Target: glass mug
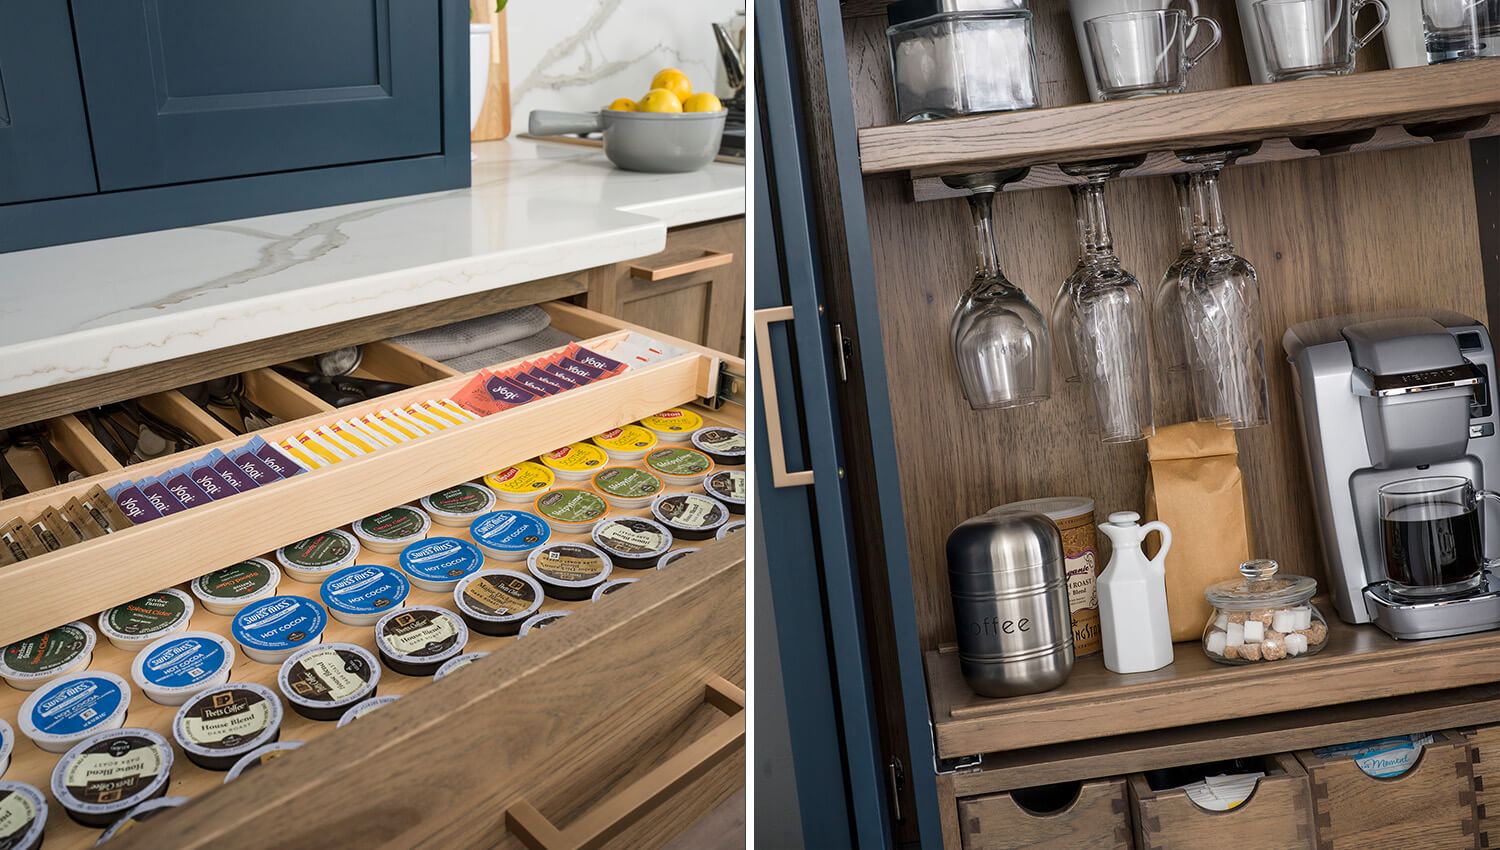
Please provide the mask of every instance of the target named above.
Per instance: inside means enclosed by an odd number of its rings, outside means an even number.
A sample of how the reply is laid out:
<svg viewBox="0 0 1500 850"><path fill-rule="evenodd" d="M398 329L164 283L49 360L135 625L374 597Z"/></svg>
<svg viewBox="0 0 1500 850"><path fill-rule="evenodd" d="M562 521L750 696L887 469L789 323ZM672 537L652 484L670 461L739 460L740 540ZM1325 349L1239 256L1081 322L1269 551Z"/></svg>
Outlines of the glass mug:
<svg viewBox="0 0 1500 850"><path fill-rule="evenodd" d="M1085 76L1088 91L1091 101L1098 102L1105 100L1097 82L1089 51L1085 22L1094 18L1126 12L1185 8L1189 15L1196 17L1200 12L1198 0L1070 0L1069 4L1077 49Z"/></svg>
<svg viewBox="0 0 1500 850"><path fill-rule="evenodd" d="M1275 81L1346 75L1353 71L1357 52L1365 47L1384 27L1389 17L1389 9L1382 0L1259 0L1254 7L1266 65L1271 79ZM1355 21L1360 11L1367 5L1377 9L1377 22L1368 32L1361 36L1355 35Z"/></svg>
<svg viewBox="0 0 1500 850"><path fill-rule="evenodd" d="M1093 18L1085 22L1089 46L1088 59L1094 67L1095 79L1103 99L1110 100L1183 92L1186 88L1188 72L1221 42L1222 34L1219 24L1211 18L1200 16L1190 18L1184 10L1165 10L1129 12ZM1194 54L1187 48L1197 37L1200 26L1212 30L1209 42Z"/></svg>
<svg viewBox="0 0 1500 850"><path fill-rule="evenodd" d="M1500 0L1421 0L1421 11L1428 64L1436 64L1454 61L1500 57Z"/></svg>
<svg viewBox="0 0 1500 850"><path fill-rule="evenodd" d="M1458 476L1433 476L1396 481L1380 487L1378 492L1386 569L1392 594L1408 598L1429 598L1465 592L1479 586L1486 567L1497 562L1485 559L1481 507L1486 499L1500 501L1500 494L1477 489L1469 478Z"/></svg>

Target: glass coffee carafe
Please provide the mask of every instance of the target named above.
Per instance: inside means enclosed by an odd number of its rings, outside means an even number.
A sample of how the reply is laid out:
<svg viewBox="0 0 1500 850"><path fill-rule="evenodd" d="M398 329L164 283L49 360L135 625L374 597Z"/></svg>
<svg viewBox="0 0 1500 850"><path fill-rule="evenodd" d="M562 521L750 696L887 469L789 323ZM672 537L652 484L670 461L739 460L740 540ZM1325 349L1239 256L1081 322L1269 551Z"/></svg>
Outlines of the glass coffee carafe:
<svg viewBox="0 0 1500 850"><path fill-rule="evenodd" d="M1485 568L1496 562L1485 559L1481 508L1485 499L1500 501L1500 493L1478 490L1470 479L1460 476L1432 476L1398 481L1382 486L1378 492L1386 570L1390 592L1397 597L1420 599L1461 594L1476 588L1482 580Z"/></svg>

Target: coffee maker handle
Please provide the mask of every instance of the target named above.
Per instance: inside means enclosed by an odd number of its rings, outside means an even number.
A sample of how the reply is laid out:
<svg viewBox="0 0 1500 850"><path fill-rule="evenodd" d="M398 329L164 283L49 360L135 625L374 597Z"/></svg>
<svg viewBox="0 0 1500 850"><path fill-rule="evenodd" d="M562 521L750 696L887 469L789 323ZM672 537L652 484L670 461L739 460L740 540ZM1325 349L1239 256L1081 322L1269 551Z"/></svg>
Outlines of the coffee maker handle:
<svg viewBox="0 0 1500 850"><path fill-rule="evenodd" d="M1157 575L1165 575L1164 561L1172 545L1172 533L1167 524L1159 520L1141 525L1141 538L1142 545L1151 531L1159 531L1161 538L1161 546L1156 556L1147 562Z"/></svg>
<svg viewBox="0 0 1500 850"><path fill-rule="evenodd" d="M1475 495L1480 502L1479 518L1481 549L1486 539L1486 528L1487 524L1486 513L1482 508L1484 500L1492 500L1500 505L1500 493L1486 490L1478 490ZM1484 565L1486 569L1500 566L1500 558L1490 558L1486 552L1484 559Z"/></svg>

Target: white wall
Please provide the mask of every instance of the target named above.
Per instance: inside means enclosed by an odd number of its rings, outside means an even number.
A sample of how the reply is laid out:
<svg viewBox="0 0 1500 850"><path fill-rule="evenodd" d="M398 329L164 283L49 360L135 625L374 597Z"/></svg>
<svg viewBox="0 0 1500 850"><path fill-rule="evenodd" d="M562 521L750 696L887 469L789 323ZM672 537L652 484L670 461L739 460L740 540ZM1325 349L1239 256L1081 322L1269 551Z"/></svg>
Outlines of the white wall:
<svg viewBox="0 0 1500 850"><path fill-rule="evenodd" d="M530 111L537 108L582 111L595 111L618 97L637 99L646 92L653 74L665 67L678 67L691 77L695 91L709 89L724 96L723 75L710 23L730 24L732 18L744 10L744 0L509 0L506 11L513 122L524 129Z"/></svg>

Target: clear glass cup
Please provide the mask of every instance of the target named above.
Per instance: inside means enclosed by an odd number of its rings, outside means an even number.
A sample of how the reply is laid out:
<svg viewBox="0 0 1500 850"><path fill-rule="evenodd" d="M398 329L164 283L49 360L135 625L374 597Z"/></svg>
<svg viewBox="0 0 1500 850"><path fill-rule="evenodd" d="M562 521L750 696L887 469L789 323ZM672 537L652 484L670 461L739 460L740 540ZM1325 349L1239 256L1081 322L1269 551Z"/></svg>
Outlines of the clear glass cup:
<svg viewBox="0 0 1500 850"><path fill-rule="evenodd" d="M1007 279L999 267L993 215L993 196L1004 183L1024 177L1028 169L995 174L973 175L948 181L950 185L971 189L968 198L975 226L976 271L973 281L957 303L950 321L951 343L965 397L973 410L1007 408L1039 403L1051 396L1051 342L1044 319L1033 301Z"/></svg>
<svg viewBox="0 0 1500 850"><path fill-rule="evenodd" d="M1189 71L1208 53L1218 46L1222 38L1220 25L1211 18L1200 16L1190 18L1187 12L1175 8L1126 12L1093 18L1084 22L1089 49L1087 59L1092 65L1099 92L1106 101L1181 92L1186 89ZM1188 47L1197 37L1202 26L1211 31L1209 42L1194 54Z"/></svg>
<svg viewBox="0 0 1500 850"><path fill-rule="evenodd" d="M1426 42L1427 60L1429 64L1500 57L1500 0L1422 0L1422 19Z"/></svg>
<svg viewBox="0 0 1500 850"><path fill-rule="evenodd" d="M1260 0L1255 5L1256 23L1261 34L1267 66L1273 81L1344 75L1353 72L1356 54L1386 25L1390 11L1382 0ZM1362 36L1355 35L1355 20L1364 6L1373 6L1377 11L1377 20L1374 26Z"/></svg>
<svg viewBox="0 0 1500 850"><path fill-rule="evenodd" d="M1485 559L1482 504L1486 500L1500 501L1500 494L1477 489L1471 480L1462 476L1429 476L1392 482L1379 488L1378 494L1386 572L1390 592L1397 597L1420 599L1465 593L1480 585L1486 568L1498 562Z"/></svg>
<svg viewBox="0 0 1500 850"><path fill-rule="evenodd" d="M1205 348L1194 341L1186 324L1181 302L1191 283L1193 266L1206 254L1208 229L1200 204L1195 204L1190 175L1176 174L1172 176L1178 208L1180 253L1164 274L1153 299L1152 314L1157 336L1158 354L1171 377L1186 380L1192 400L1195 419L1202 421L1217 421L1221 419L1216 386L1200 353Z"/></svg>
<svg viewBox="0 0 1500 850"><path fill-rule="evenodd" d="M1108 443L1129 442L1148 438L1155 434L1149 370L1148 303L1136 277L1124 269L1115 251L1105 203L1105 185L1110 178L1141 162L1136 160L1063 166L1065 173L1086 178L1086 183L1072 186L1080 244L1080 260L1074 272L1064 283L1053 306L1053 328L1065 338L1065 368L1070 380L1082 380L1089 390L1101 441Z"/></svg>
<svg viewBox="0 0 1500 850"><path fill-rule="evenodd" d="M1035 108L1041 106L1031 12L1024 9L943 13L895 25L887 29L899 122L923 121L973 114Z"/></svg>

